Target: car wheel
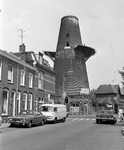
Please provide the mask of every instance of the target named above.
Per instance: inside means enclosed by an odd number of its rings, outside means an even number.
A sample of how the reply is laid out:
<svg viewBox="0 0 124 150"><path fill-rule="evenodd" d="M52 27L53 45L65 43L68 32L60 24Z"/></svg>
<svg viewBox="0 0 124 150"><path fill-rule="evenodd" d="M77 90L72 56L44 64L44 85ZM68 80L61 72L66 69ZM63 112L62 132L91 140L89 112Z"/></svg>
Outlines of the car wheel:
<svg viewBox="0 0 124 150"><path fill-rule="evenodd" d="M62 122L65 122L66 120L65 116L62 120Z"/></svg>
<svg viewBox="0 0 124 150"><path fill-rule="evenodd" d="M42 127L44 124L44 120L41 120L41 123L40 123Z"/></svg>
<svg viewBox="0 0 124 150"><path fill-rule="evenodd" d="M57 118L54 119L54 124L58 123L57 122Z"/></svg>
<svg viewBox="0 0 124 150"><path fill-rule="evenodd" d="M32 126L32 122L30 121L27 126L29 128L33 127Z"/></svg>
<svg viewBox="0 0 124 150"><path fill-rule="evenodd" d="M99 121L100 120L96 119L96 123L99 123Z"/></svg>
<svg viewBox="0 0 124 150"><path fill-rule="evenodd" d="M111 122L114 124L115 124L116 121Z"/></svg>
<svg viewBox="0 0 124 150"><path fill-rule="evenodd" d="M14 124L11 123L9 127L14 127Z"/></svg>

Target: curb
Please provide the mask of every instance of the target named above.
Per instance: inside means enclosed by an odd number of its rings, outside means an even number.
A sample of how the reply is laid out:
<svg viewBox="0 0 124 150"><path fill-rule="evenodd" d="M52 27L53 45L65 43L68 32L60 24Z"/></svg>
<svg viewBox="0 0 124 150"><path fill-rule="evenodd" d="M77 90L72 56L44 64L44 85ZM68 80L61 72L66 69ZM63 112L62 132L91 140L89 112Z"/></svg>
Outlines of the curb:
<svg viewBox="0 0 124 150"><path fill-rule="evenodd" d="M124 137L124 127L123 125L121 132Z"/></svg>
<svg viewBox="0 0 124 150"><path fill-rule="evenodd" d="M8 128L9 126L9 124L7 123L3 123L2 125L1 123L0 129Z"/></svg>

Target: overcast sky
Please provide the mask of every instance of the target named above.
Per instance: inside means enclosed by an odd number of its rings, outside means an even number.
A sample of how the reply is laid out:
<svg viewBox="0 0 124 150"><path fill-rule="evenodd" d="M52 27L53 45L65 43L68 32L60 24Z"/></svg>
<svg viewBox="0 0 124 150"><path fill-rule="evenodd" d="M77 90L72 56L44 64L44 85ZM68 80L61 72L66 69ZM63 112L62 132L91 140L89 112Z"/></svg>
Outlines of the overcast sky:
<svg viewBox="0 0 124 150"><path fill-rule="evenodd" d="M18 29L24 29L24 37L23 42L25 43L27 51L33 51L37 53L44 51L56 51L57 42L58 38L59 31L61 18L67 15L72 15L76 16L79 20L79 24L82 38L82 43L95 49L97 54L93 56L86 62L90 88L90 89L94 89L98 88L102 84L118 84L122 87L121 81L122 79L118 71L124 67L124 0L1 0L0 9L1 9L0 16L0 49L5 50L9 52L17 52L21 43L21 33Z"/></svg>

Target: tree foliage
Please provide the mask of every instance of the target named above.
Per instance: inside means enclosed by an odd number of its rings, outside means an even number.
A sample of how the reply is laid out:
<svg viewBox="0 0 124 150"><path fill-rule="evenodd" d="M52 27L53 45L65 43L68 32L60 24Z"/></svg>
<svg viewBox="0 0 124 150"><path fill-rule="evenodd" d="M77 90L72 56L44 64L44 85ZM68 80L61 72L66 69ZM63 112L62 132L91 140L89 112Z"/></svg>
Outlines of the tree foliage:
<svg viewBox="0 0 124 150"><path fill-rule="evenodd" d="M124 88L124 71L119 71L120 75L121 73L122 81L121 80L123 86Z"/></svg>

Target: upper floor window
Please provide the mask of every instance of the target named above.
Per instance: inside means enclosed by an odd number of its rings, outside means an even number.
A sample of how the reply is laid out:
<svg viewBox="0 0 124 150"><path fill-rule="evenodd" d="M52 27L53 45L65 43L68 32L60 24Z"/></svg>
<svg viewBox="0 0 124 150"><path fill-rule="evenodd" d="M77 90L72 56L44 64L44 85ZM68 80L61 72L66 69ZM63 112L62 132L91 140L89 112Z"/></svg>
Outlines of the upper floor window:
<svg viewBox="0 0 124 150"><path fill-rule="evenodd" d="M69 37L69 33L68 34L67 32L66 37Z"/></svg>
<svg viewBox="0 0 124 150"><path fill-rule="evenodd" d="M13 70L14 70L12 65L8 65L8 82L14 83L13 82Z"/></svg>
<svg viewBox="0 0 124 150"><path fill-rule="evenodd" d="M32 88L33 86L33 74L31 73L29 73L29 87Z"/></svg>
<svg viewBox="0 0 124 150"><path fill-rule="evenodd" d="M0 79L1 81L2 69L2 61L0 59Z"/></svg>
<svg viewBox="0 0 124 150"><path fill-rule="evenodd" d="M20 80L20 85L23 85L24 87L25 83L25 71L21 69Z"/></svg>
<svg viewBox="0 0 124 150"><path fill-rule="evenodd" d="M39 72L41 73L38 73L38 87L39 89L43 89L43 73Z"/></svg>

